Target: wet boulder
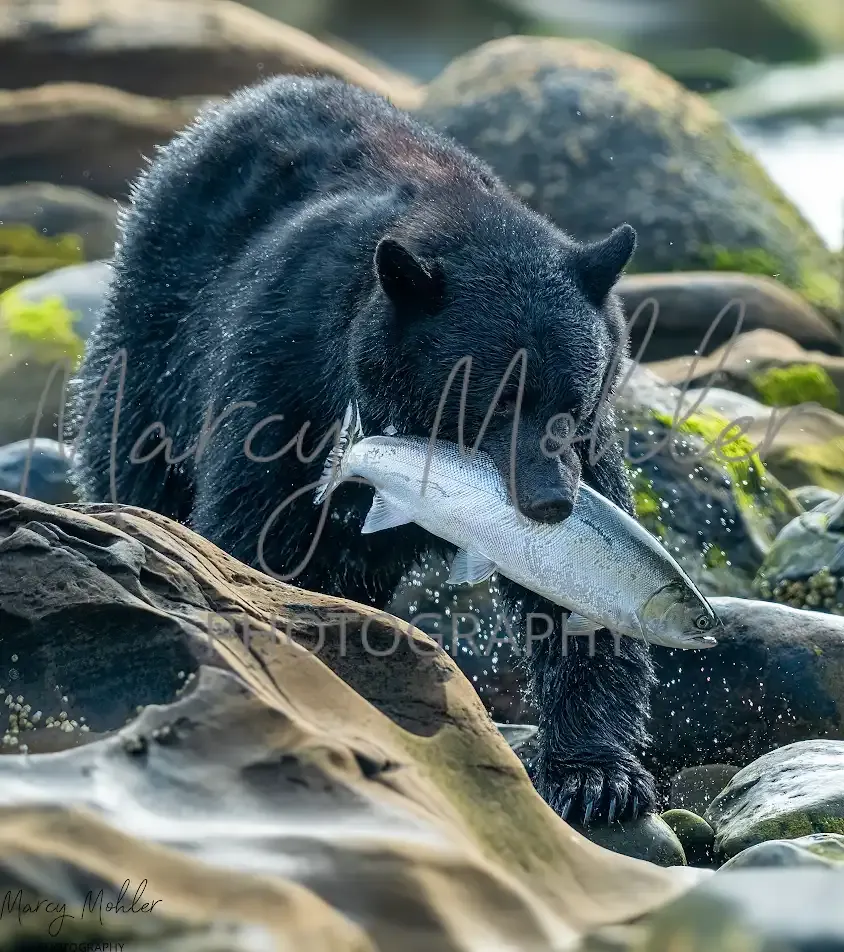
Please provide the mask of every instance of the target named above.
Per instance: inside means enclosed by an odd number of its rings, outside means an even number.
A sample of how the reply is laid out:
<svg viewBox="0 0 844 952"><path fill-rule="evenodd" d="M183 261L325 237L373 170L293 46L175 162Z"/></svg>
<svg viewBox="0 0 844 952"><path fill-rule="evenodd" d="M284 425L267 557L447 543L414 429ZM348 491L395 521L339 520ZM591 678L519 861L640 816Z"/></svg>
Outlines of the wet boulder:
<svg viewBox="0 0 844 952"><path fill-rule="evenodd" d="M830 952L844 947L844 926L840 906L842 874L834 870L749 869L710 872L702 882L679 899L633 925L601 930L589 937L579 948L578 952L658 952L677 949L687 952L712 952L716 950L745 949L763 952Z"/></svg>
<svg viewBox="0 0 844 952"><path fill-rule="evenodd" d="M0 186L11 186L30 181L84 189L104 198L128 200L130 183L146 164L144 157L154 155L157 146L166 144L176 132L195 118L204 100L186 97L170 100L140 96L110 87L74 82L63 82L22 89L0 89Z"/></svg>
<svg viewBox="0 0 844 952"><path fill-rule="evenodd" d="M673 651L658 647L652 649L660 687L652 693L652 744L647 755L648 764L662 777L672 776L684 768L715 763L745 766L776 749L795 742L814 739L844 740L844 619L833 615L810 612L750 599L715 597L710 602L726 627L716 646L702 651Z"/></svg>
<svg viewBox="0 0 844 952"><path fill-rule="evenodd" d="M55 255L55 247L64 248L55 239L71 239L84 260L88 261L112 256L117 235L117 219L118 205L113 201L95 195L83 189L69 188L43 183L32 182L0 188L0 241L7 245L9 255L14 255L16 248L12 235L18 234L17 257L25 247L25 238L29 235L31 247L36 247L32 234L42 239L54 239L53 242L42 242L42 247Z"/></svg>
<svg viewBox="0 0 844 952"><path fill-rule="evenodd" d="M774 330L760 329L741 333L706 357L685 356L649 364L649 369L661 378L676 386L686 384L693 389L718 388L745 395L768 407L797 407L805 403L813 403L839 414L844 407L844 357L805 349L789 336Z"/></svg>
<svg viewBox="0 0 844 952"><path fill-rule="evenodd" d="M844 837L840 834L819 833L800 837L792 840L769 840L743 850L722 865L720 869L779 868L831 868L844 872Z"/></svg>
<svg viewBox="0 0 844 952"><path fill-rule="evenodd" d="M815 507L792 520L779 534L761 567L754 583L760 597L795 607L844 615L844 497L833 496L817 503Z"/></svg>
<svg viewBox="0 0 844 952"><path fill-rule="evenodd" d="M690 393L685 403L680 390L665 383L645 368L633 365L615 401L625 431L620 434L625 444L625 455L633 484L637 514L643 525L661 541L707 594L748 596L759 567L781 529L802 510L754 452L754 444L730 424L735 418L719 412L706 402L696 406Z"/></svg>
<svg viewBox="0 0 844 952"><path fill-rule="evenodd" d="M665 867L686 866L687 862L682 843L675 831L666 821L656 814L649 814L630 822L584 827L575 824L573 828L594 842L606 849Z"/></svg>
<svg viewBox="0 0 844 952"><path fill-rule="evenodd" d="M723 789L739 768L728 764L704 764L699 766L684 768L671 780L668 804L670 810L688 811L702 816L709 804Z"/></svg>
<svg viewBox="0 0 844 952"><path fill-rule="evenodd" d="M0 761L2 882L80 908L88 889L112 898L126 880L162 902L161 915L177 935L218 925L223 909L228 929L249 931L248 945L326 952L361 952L365 949L523 947L573 946L584 931L637 918L684 893L694 879L599 847L572 829L544 803L470 684L433 640L394 617L360 604L282 584L232 558L188 529L149 511L109 505L56 507L0 492L0 685L6 697ZM7 916L1 924L10 946L23 947L26 926ZM228 949L205 936L174 948ZM108 925L128 929L126 915L108 917Z"/></svg>
<svg viewBox="0 0 844 952"><path fill-rule="evenodd" d="M816 232L734 135L725 119L710 105L643 60L596 43L548 37L512 36L490 42L457 58L428 85L419 114L488 161L520 197L582 240L604 237L625 220L638 229L640 245L630 269L640 272L716 270L774 276L836 320L840 293L836 260Z"/></svg>
<svg viewBox="0 0 844 952"><path fill-rule="evenodd" d="M624 275L617 286L630 327L631 350L641 361L649 363L685 358L696 353L707 355L729 342L741 317L741 330L745 333L767 330L788 337L787 351L800 347L836 355L841 353L840 333L834 322L820 313L802 296L772 278L736 272L681 272L676 273ZM672 383L685 381L685 374L678 380L660 365L651 368ZM653 320L652 335L645 346L645 337ZM696 370L697 377L701 375L699 360Z"/></svg>
<svg viewBox="0 0 844 952"><path fill-rule="evenodd" d="M71 449L53 440L37 438L33 440L24 440L0 447L0 491L13 492L53 504L76 502L77 498L69 477Z"/></svg>
<svg viewBox="0 0 844 952"><path fill-rule="evenodd" d="M725 789L710 805L705 817L716 832L716 853L728 859L744 850L770 840L794 839L818 833L844 833L844 740L814 740L796 743L774 750L751 763L733 777Z"/></svg>
<svg viewBox="0 0 844 952"><path fill-rule="evenodd" d="M689 864L697 866L709 866L712 861L712 848L714 844L714 832L707 822L700 816L690 811L682 809L668 810L660 816L663 822L670 827L681 844L685 855Z"/></svg>

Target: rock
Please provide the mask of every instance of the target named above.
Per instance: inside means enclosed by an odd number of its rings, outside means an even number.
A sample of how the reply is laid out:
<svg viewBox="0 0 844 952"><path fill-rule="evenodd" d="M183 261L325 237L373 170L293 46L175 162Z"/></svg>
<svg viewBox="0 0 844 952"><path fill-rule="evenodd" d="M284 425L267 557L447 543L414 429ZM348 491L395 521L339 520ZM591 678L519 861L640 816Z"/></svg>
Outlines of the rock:
<svg viewBox="0 0 844 952"><path fill-rule="evenodd" d="M831 613L838 615L844 614L844 517L841 497L836 496L820 503L810 511L798 516L781 531L760 569L754 584L760 597L800 608Z"/></svg>
<svg viewBox="0 0 844 952"><path fill-rule="evenodd" d="M685 952L712 952L716 950L746 950L756 952L836 952L844 946L844 925L840 905L842 880L840 872L825 870L740 870L711 874L687 894L636 924L612 929L601 929L579 945L579 952L664 952L681 949Z"/></svg>
<svg viewBox="0 0 844 952"><path fill-rule="evenodd" d="M811 510L823 503L837 501L839 498L839 494L827 489L820 487L808 485L792 490L792 495L797 502L807 511Z"/></svg>
<svg viewBox="0 0 844 952"><path fill-rule="evenodd" d="M837 56L810 63L790 64L769 69L734 88L721 91L712 95L709 101L724 115L737 122L767 122L800 119L808 121L816 121L844 114L844 57Z"/></svg>
<svg viewBox="0 0 844 952"><path fill-rule="evenodd" d="M128 196L128 184L145 165L144 157L154 155L155 147L169 141L175 133L195 117L203 102L195 99L164 100L144 97L101 86L72 83L60 83L19 90L0 90L0 185L14 185L23 181L34 181L85 189L98 195L125 200Z"/></svg>
<svg viewBox="0 0 844 952"><path fill-rule="evenodd" d="M117 237L116 219L118 207L115 203L80 189L65 188L38 182L0 188L0 229L29 225L39 236L56 237L72 235L77 239L78 251L85 260L111 257Z"/></svg>
<svg viewBox="0 0 844 952"><path fill-rule="evenodd" d="M606 849L665 867L683 866L687 865L682 845L672 829L663 819L654 814L648 814L632 822L588 827L577 825L573 827L593 842Z"/></svg>
<svg viewBox="0 0 844 952"><path fill-rule="evenodd" d="M747 599L713 597L710 602L726 627L716 646L703 652L671 651L657 647L652 650L660 687L652 694L652 744L646 757L651 768L665 778L686 767L725 762L742 767L784 745L812 738L844 739L844 618Z"/></svg>
<svg viewBox="0 0 844 952"><path fill-rule="evenodd" d="M685 855L689 864L699 866L708 866L712 861L712 848L714 844L714 832L707 822L701 817L694 813L684 809L667 810L660 818L670 827L677 837L681 844Z"/></svg>
<svg viewBox="0 0 844 952"><path fill-rule="evenodd" d="M311 36L241 4L219 0L147 0L142 7L111 0L82 5L74 0L54 0L46 7L19 6L0 12L0 88L13 89L70 81L118 88L139 95L173 100L186 96L222 96L269 75L282 73L331 75L390 97L403 107L417 103L419 94L416 84L391 70L370 68Z"/></svg>
<svg viewBox="0 0 844 952"><path fill-rule="evenodd" d="M32 441L26 440L0 447L0 490L26 495L51 504L75 502L77 498L69 479L69 468L68 451L56 441L40 438Z"/></svg>
<svg viewBox="0 0 844 952"><path fill-rule="evenodd" d="M32 303L41 303L57 296L77 317L74 323L75 331L84 343L96 324L99 309L102 305L111 276L111 266L109 261L103 260L58 269L33 280L21 283L15 287L14 293L17 298Z"/></svg>
<svg viewBox="0 0 844 952"><path fill-rule="evenodd" d="M642 406L646 397L660 407L660 415L668 414L673 421L677 406L681 407L678 422L680 431L687 426L686 416L699 408L717 414L726 426L730 422L738 424L727 436L735 435L747 441L747 448L754 448L770 479L782 489L813 484L837 493L844 492L844 416L810 402L796 407L768 407L749 397L719 388L706 386L699 389L689 389L683 398L680 389L668 385L647 368L638 368L631 379L629 394L622 394L619 405L632 401L635 407ZM800 514L792 498L788 508L792 515ZM747 454L728 448L726 455L736 457ZM708 439L711 446L719 434L714 433ZM716 456L723 456L715 445Z"/></svg>
<svg viewBox="0 0 844 952"><path fill-rule="evenodd" d="M638 229L640 243L631 268L638 272L718 270L774 276L836 320L840 301L839 270L833 255L803 216L741 145L723 117L703 100L640 59L598 44L547 37L510 36L484 45L454 60L428 87L419 114L486 159L523 199L582 240L597 239L625 220Z"/></svg>
<svg viewBox="0 0 844 952"><path fill-rule="evenodd" d="M839 413L844 409L844 357L804 349L789 336L775 331L761 329L738 335L732 343L725 343L710 355L699 358L684 356L647 365L650 370L671 384L724 389L748 396L769 407L793 407L812 402Z"/></svg>
<svg viewBox="0 0 844 952"><path fill-rule="evenodd" d="M534 12L557 27L556 34L589 36L624 47L648 59L660 59L672 53L672 61L685 57L693 60L702 54L732 52L763 62L810 59L826 49L835 49L843 30L838 24L838 0L742 0L740 9L718 0L684 0L681 8L672 0L624 0L623 4L586 3L582 5L549 3L544 0L510 0L511 4Z"/></svg>
<svg viewBox="0 0 844 952"><path fill-rule="evenodd" d="M682 395L678 389L668 386L645 368L634 367L614 401L629 432L624 434L625 452L632 478L638 515L643 525L661 540L706 594L750 595L757 571L779 532L801 510L753 452L753 445L734 430L737 440L731 444L730 417L717 413L708 405L701 405L696 413L691 398L677 415Z"/></svg>
<svg viewBox="0 0 844 952"><path fill-rule="evenodd" d="M793 840L774 840L763 842L742 851L721 866L721 870L752 868L802 867L822 867L836 869L844 872L844 836L837 834L822 834L804 836Z"/></svg>
<svg viewBox="0 0 844 952"><path fill-rule="evenodd" d="M724 764L705 764L700 766L685 768L672 778L668 804L671 811L690 811L701 816L717 794L721 792L735 773L740 769L736 766Z"/></svg>
<svg viewBox="0 0 844 952"><path fill-rule="evenodd" d="M705 817L716 832L716 851L727 859L756 844L775 839L794 839L816 833L844 833L844 740L807 740L776 749L757 759L736 774L722 793L710 804Z"/></svg>
<svg viewBox="0 0 844 952"><path fill-rule="evenodd" d="M238 562L181 525L144 510L107 505L57 507L0 493L0 613L4 622L0 685L22 703L9 717L5 757L0 755L0 842L4 879L78 907L88 889L114 894L128 878L132 894L144 880L146 901L163 900L163 915L178 928L209 926L224 912L229 928L263 930L248 948L291 948L327 952L362 952L373 949L517 948L569 948L583 931L636 918L683 894L696 879L602 849L575 832L545 805L469 683L432 640L391 616L351 602L287 586ZM24 926L5 916L12 945ZM39 754L64 742L61 758ZM45 727L48 715L71 728Z"/></svg>
<svg viewBox="0 0 844 952"><path fill-rule="evenodd" d="M617 285L629 321L639 312L630 334L631 353L669 382L680 383L686 379L686 373L678 380L674 364L656 364L657 361L692 360L686 356L698 352L707 355L728 343L741 316L743 333L731 350L734 355L742 338L754 331L771 330L790 338L793 343L784 345L790 350L805 348L837 355L841 353L841 337L836 327L798 294L772 278L728 272L682 272L674 274L635 274L623 276ZM656 302L654 330L644 351L639 354L654 314L654 305L650 301ZM697 378L703 375L701 359L695 369Z"/></svg>
<svg viewBox="0 0 844 952"><path fill-rule="evenodd" d="M110 273L108 262L90 262L81 265L64 268L16 286L0 296L0 444L29 439L32 434L53 439L59 436L60 416L65 399L66 377L84 351L84 343L94 326L97 312L107 288Z"/></svg>

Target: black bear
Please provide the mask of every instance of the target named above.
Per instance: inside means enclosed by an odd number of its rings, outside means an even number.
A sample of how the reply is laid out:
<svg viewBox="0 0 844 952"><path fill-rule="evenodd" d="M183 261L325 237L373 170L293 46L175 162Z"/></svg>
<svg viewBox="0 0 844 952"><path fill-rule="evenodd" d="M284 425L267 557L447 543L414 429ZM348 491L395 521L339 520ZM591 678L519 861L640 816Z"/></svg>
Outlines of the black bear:
<svg viewBox="0 0 844 952"><path fill-rule="evenodd" d="M373 491L361 485L342 486L332 497L332 515L324 520L312 492L349 401L357 401L365 433L393 432L429 436L439 416L438 436L474 442L493 456L523 513L536 520L559 521L570 515L581 478L631 512L632 500L611 409L602 397L618 375L617 349L624 346L624 319L613 287L634 251L636 232L624 224L599 243L580 244L518 200L480 160L376 95L332 79L279 76L239 92L201 116L163 149L135 183L114 259L114 281L71 391L71 435L78 439L78 488L85 501L136 504L183 522L237 558L306 588L385 607L405 570L428 553L448 548L415 525L361 536ZM645 743L652 667L646 645L601 631L596 639L537 638L526 661L541 725L532 779L541 795L564 817L594 820L634 816L655 807L654 781L637 758ZM560 629L567 613L502 578L503 597L524 614L543 613ZM598 453L585 441L558 440L556 453L543 444L551 419L597 435Z"/></svg>

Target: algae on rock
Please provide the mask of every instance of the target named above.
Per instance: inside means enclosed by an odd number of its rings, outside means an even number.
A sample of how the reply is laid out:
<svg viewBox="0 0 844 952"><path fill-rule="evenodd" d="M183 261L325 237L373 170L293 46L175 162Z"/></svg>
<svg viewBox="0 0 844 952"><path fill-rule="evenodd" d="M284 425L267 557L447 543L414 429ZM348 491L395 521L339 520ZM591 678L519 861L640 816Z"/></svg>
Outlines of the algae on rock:
<svg viewBox="0 0 844 952"><path fill-rule="evenodd" d="M750 379L759 400L765 405L777 407L798 406L804 403L815 402L828 409L835 411L839 410L840 402L840 394L826 369L816 363L797 363L781 367L771 367L754 375Z"/></svg>
<svg viewBox="0 0 844 952"><path fill-rule="evenodd" d="M35 436L58 438L58 418L63 404L66 381L84 354L84 342L74 327L79 315L69 309L59 296L51 296L38 301L27 301L12 288L0 295L0 445L30 438L35 426Z"/></svg>
<svg viewBox="0 0 844 952"><path fill-rule="evenodd" d="M706 408L677 420L662 408L627 408L628 449L637 515L644 526L660 539L707 594L750 595L758 566L780 531L799 510L785 489L768 473L749 439L736 433L728 420Z"/></svg>
<svg viewBox="0 0 844 952"><path fill-rule="evenodd" d="M0 293L18 283L70 264L82 263L85 259L82 238L72 234L65 234L52 237L42 235L29 225L0 226Z"/></svg>

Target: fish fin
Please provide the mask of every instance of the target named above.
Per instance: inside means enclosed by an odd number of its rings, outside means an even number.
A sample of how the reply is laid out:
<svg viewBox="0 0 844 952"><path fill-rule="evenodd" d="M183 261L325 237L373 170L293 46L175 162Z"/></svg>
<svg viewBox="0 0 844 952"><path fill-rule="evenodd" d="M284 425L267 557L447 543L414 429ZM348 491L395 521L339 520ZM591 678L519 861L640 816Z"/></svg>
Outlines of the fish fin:
<svg viewBox="0 0 844 952"><path fill-rule="evenodd" d="M348 405L344 415L337 441L327 457L323 470L316 487L314 498L314 505L320 505L328 494L335 489L337 485L343 481L343 462L350 448L363 437L359 410L356 401L351 401Z"/></svg>
<svg viewBox="0 0 844 952"><path fill-rule="evenodd" d="M452 585L466 584L475 585L487 580L498 570L496 564L484 556L461 549L457 553L452 563L450 574L447 580L447 584Z"/></svg>
<svg viewBox="0 0 844 952"><path fill-rule="evenodd" d="M503 724L494 722L496 726L511 748L515 751L519 750L522 746L533 738L538 733L538 727L533 725L523 725Z"/></svg>
<svg viewBox="0 0 844 952"><path fill-rule="evenodd" d="M568 617L565 624L565 632L576 636L589 633L593 633L601 629L601 625L583 616L576 613L571 613Z"/></svg>
<svg viewBox="0 0 844 952"><path fill-rule="evenodd" d="M389 504L382 495L376 492L372 505L361 529L361 534L369 534L407 524L412 520Z"/></svg>

